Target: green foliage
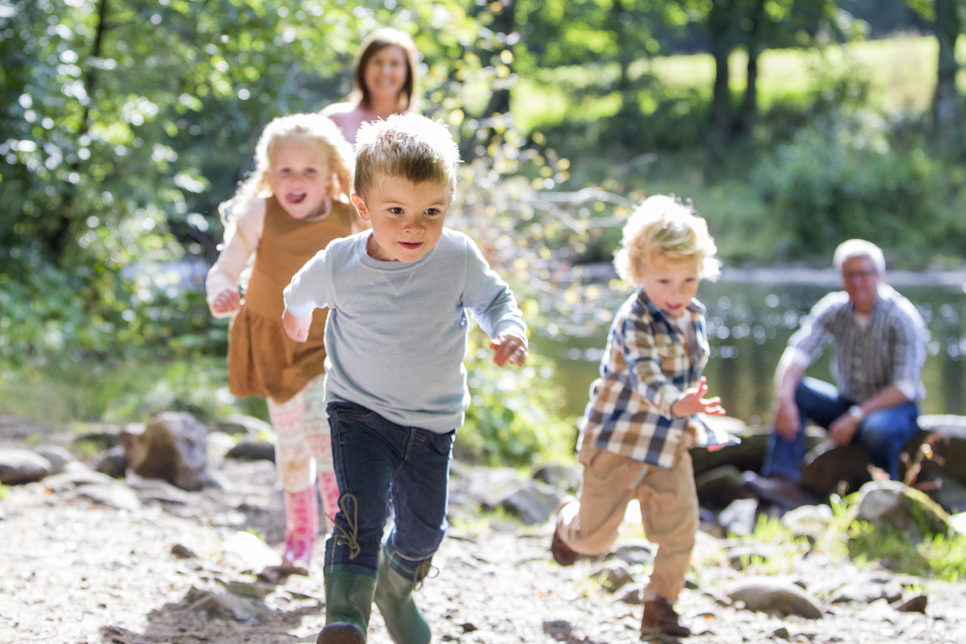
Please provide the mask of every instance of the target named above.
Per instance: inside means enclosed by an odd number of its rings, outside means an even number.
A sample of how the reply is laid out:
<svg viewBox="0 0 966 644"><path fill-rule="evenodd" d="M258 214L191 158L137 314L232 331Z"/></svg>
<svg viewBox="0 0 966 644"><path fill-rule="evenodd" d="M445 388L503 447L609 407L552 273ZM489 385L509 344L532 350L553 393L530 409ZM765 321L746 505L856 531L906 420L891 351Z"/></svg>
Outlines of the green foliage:
<svg viewBox="0 0 966 644"><path fill-rule="evenodd" d="M478 357L470 362L468 380L472 403L467 413L466 424L458 433L455 449L461 459L489 465L528 466L544 462L561 462L572 458L575 438L574 424L558 417L556 413L562 406L563 390L552 382L552 367L544 360L531 356L527 367L521 369L509 366L501 368L492 363L492 352L479 346L476 350ZM484 334L474 333L477 338L485 340Z"/></svg>
<svg viewBox="0 0 966 644"><path fill-rule="evenodd" d="M864 521L854 521L847 530L849 556L858 562L881 562L891 569L908 574L926 577L937 577L945 581L956 582L966 577L966 538L956 532L951 536L939 534L928 537L921 543L913 544L906 533L892 526L873 525Z"/></svg>
<svg viewBox="0 0 966 644"><path fill-rule="evenodd" d="M0 484L0 500L3 500L8 496L9 492L9 488L3 484L1 482Z"/></svg>
<svg viewBox="0 0 966 644"><path fill-rule="evenodd" d="M949 206L959 180L939 160L931 158L926 148L896 149L888 139L886 123L864 112L855 115L833 114L820 118L796 134L794 141L763 159L753 174L753 180L770 210L775 213L784 232L782 243L784 254L790 257L812 256L827 257L838 243L852 237L868 238L899 255L927 257L932 253L957 253L966 236L962 215Z"/></svg>

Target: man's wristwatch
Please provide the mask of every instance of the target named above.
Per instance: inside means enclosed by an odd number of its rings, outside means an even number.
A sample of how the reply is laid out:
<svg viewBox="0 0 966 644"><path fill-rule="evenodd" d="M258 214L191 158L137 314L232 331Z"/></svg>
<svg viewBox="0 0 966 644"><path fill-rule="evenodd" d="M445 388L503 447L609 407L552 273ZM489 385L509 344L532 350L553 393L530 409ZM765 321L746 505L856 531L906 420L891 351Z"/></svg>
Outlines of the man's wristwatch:
<svg viewBox="0 0 966 644"><path fill-rule="evenodd" d="M849 408L847 413L856 423L860 423L864 419L865 415L861 407L857 405L854 405Z"/></svg>

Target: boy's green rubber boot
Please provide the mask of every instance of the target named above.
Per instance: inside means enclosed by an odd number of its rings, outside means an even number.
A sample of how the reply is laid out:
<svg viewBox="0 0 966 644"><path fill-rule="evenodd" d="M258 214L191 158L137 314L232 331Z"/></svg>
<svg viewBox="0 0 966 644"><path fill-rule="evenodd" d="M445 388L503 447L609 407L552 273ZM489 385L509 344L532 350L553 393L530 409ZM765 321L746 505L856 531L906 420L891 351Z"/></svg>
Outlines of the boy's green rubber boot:
<svg viewBox="0 0 966 644"><path fill-rule="evenodd" d="M432 638L428 622L412 596L417 583L422 581L426 574L419 574L419 567L416 571L416 580L410 581L391 566L383 549L380 558L380 568L374 598L386 624L390 637L395 644L428 644Z"/></svg>
<svg viewBox="0 0 966 644"><path fill-rule="evenodd" d="M324 574L324 583L326 602L326 625L317 637L317 644L365 644L367 640L367 630L376 582L375 578L362 574L342 571Z"/></svg>

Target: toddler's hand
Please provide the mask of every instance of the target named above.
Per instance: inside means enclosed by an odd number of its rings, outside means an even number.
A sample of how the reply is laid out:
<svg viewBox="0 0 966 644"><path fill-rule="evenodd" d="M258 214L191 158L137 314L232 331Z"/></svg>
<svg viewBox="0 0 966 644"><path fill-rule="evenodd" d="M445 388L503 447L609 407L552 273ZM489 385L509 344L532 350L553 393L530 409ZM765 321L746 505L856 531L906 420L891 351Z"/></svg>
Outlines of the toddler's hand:
<svg viewBox="0 0 966 644"><path fill-rule="evenodd" d="M527 341L518 335L510 333L502 333L490 341L490 346L495 352L493 359L494 363L499 366L504 366L508 361L519 366L523 366L528 356Z"/></svg>
<svg viewBox="0 0 966 644"><path fill-rule="evenodd" d="M312 315L302 318L298 318L292 315L286 308L283 314L282 319L283 327L289 338L297 342L305 342L312 322Z"/></svg>
<svg viewBox="0 0 966 644"><path fill-rule="evenodd" d="M708 388L706 378L702 377L697 387L691 388L684 391L684 396L674 403L671 409L673 415L681 417L691 416L697 413L704 413L712 415L724 415L725 411L721 406L719 397L704 399L703 396L708 393Z"/></svg>
<svg viewBox="0 0 966 644"><path fill-rule="evenodd" d="M215 299L211 302L211 309L216 313L221 314L234 312L240 307L241 297L237 290L230 290L226 289L217 295Z"/></svg>

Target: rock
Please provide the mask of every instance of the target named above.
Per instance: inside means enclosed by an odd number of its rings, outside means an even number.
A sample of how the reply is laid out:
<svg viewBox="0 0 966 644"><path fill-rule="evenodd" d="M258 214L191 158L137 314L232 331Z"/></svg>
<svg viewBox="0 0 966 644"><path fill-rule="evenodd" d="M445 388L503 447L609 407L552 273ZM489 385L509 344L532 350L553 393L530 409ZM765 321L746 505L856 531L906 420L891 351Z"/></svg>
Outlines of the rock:
<svg viewBox="0 0 966 644"><path fill-rule="evenodd" d="M816 506L802 506L786 513L781 518L781 523L788 528L797 536L807 536L818 540L826 534L833 517L832 509L824 504Z"/></svg>
<svg viewBox="0 0 966 644"><path fill-rule="evenodd" d="M913 543L922 541L924 537L939 534L947 535L950 529L947 513L925 494L896 481L869 482L860 489L853 520L863 520L875 524L892 526L907 534Z"/></svg>
<svg viewBox="0 0 966 644"><path fill-rule="evenodd" d="M146 478L161 478L185 490L198 490L202 488L205 480L204 473L207 460L206 427L190 414L182 412L164 412L154 417L141 434L135 426L127 426L121 437L129 465L134 472Z"/></svg>
<svg viewBox="0 0 966 644"><path fill-rule="evenodd" d="M67 450L61 447L54 445L40 445L32 448L32 451L47 459L51 466L51 474L59 474L65 471L68 463L76 462L76 458Z"/></svg>
<svg viewBox="0 0 966 644"><path fill-rule="evenodd" d="M780 627L771 633L771 638L776 639L790 639L790 633L786 627Z"/></svg>
<svg viewBox="0 0 966 644"><path fill-rule="evenodd" d="M120 444L120 437L123 430L122 427L115 425L105 425L96 430L83 433L75 437L73 441L76 444L91 443L98 447L100 450L105 451L117 446Z"/></svg>
<svg viewBox="0 0 966 644"><path fill-rule="evenodd" d="M568 621L562 620L556 620L552 621L544 621L542 625L543 632L556 641L568 642L572 641L571 636L573 632L573 627Z"/></svg>
<svg viewBox="0 0 966 644"><path fill-rule="evenodd" d="M533 478L544 483L565 491L572 492L576 492L579 487L581 479L581 468L576 466L568 466L553 464L549 464L541 467L533 472Z"/></svg>
<svg viewBox="0 0 966 644"><path fill-rule="evenodd" d="M140 501L131 489L115 482L108 484L91 484L78 488L78 496L87 498L96 503L117 509L136 510L141 507Z"/></svg>
<svg viewBox="0 0 966 644"><path fill-rule="evenodd" d="M618 559L629 565L633 565L648 564L653 562L656 549L654 544L642 538L636 538L622 540L620 544L607 555L607 559Z"/></svg>
<svg viewBox="0 0 966 644"><path fill-rule="evenodd" d="M728 549L727 554L730 566L736 570L744 570L749 564L756 563L760 563L769 560L776 552L776 548L770 544L760 543L750 545L746 545L738 546Z"/></svg>
<svg viewBox="0 0 966 644"><path fill-rule="evenodd" d="M725 531L737 536L747 536L753 532L756 522L758 499L739 499L734 501L718 514L718 522Z"/></svg>
<svg viewBox="0 0 966 644"><path fill-rule="evenodd" d="M966 417L953 415L921 415L918 420L920 431L918 435L907 444L907 451L914 453L930 433L938 434L940 438L932 440L933 453L943 461L942 466L933 461L933 465L937 466L944 477L953 477L961 483L966 485Z"/></svg>
<svg viewBox="0 0 966 644"><path fill-rule="evenodd" d="M229 580L226 585L226 590L233 595L244 597L249 597L261 601L275 590L274 586L268 584L255 582L249 582L237 580Z"/></svg>
<svg viewBox="0 0 966 644"><path fill-rule="evenodd" d="M699 503L703 507L718 511L728 507L734 500L751 498L752 494L746 487L740 470L733 465L723 465L707 471L695 477L695 482Z"/></svg>
<svg viewBox="0 0 966 644"><path fill-rule="evenodd" d="M960 512L962 513L955 514L949 517L949 522L951 527L962 535L966 536L966 512Z"/></svg>
<svg viewBox="0 0 966 644"><path fill-rule="evenodd" d="M925 595L917 595L904 602L895 604L895 609L899 612L916 612L925 614L928 601L928 597Z"/></svg>
<svg viewBox="0 0 966 644"><path fill-rule="evenodd" d="M180 543L178 544L174 544L170 550L171 554L180 559L186 559L197 558L197 554L193 550L186 546Z"/></svg>
<svg viewBox="0 0 966 644"><path fill-rule="evenodd" d="M511 489L498 501L498 505L511 514L519 518L527 525L531 525L546 522L555 514L557 506L563 497L562 493L554 487L533 481L524 481Z"/></svg>
<svg viewBox="0 0 966 644"><path fill-rule="evenodd" d="M871 603L884 598L889 603L900 600L903 592L902 586L890 580L860 579L849 583L838 589L831 599L832 603L854 602L865 603Z"/></svg>
<svg viewBox="0 0 966 644"><path fill-rule="evenodd" d="M751 578L738 583L727 595L734 602L743 602L746 609L768 613L776 613L801 616L807 619L821 619L823 614L817 599L809 593L796 585L769 578Z"/></svg>
<svg viewBox="0 0 966 644"><path fill-rule="evenodd" d="M270 610L263 604L247 597L240 597L227 593L207 593L190 605L190 610L215 618L236 620L250 626L255 624L270 614Z"/></svg>
<svg viewBox="0 0 966 644"><path fill-rule="evenodd" d="M267 442L257 439L244 439L240 441L225 454L225 458L230 458L249 461L260 460L275 461L275 447L273 443Z"/></svg>
<svg viewBox="0 0 966 644"><path fill-rule="evenodd" d="M143 501L150 500L179 505L186 505L190 499L190 495L183 490L172 485L167 482L160 479L143 479L133 475L128 481L128 485L137 491L138 497Z"/></svg>
<svg viewBox="0 0 966 644"><path fill-rule="evenodd" d="M643 600L645 585L641 584L633 584L625 588L624 588L617 601L635 606L640 606Z"/></svg>
<svg viewBox="0 0 966 644"><path fill-rule="evenodd" d="M620 561L610 561L590 575L595 578L601 578L601 584L604 589L612 593L634 581L633 576L624 562Z"/></svg>
<svg viewBox="0 0 966 644"><path fill-rule="evenodd" d="M217 421L216 425L217 431L235 435L241 434L253 436L268 436L273 435L274 431L270 424L260 419L250 416L242 414L235 414Z"/></svg>
<svg viewBox="0 0 966 644"><path fill-rule="evenodd" d="M256 536L247 532L236 532L223 543L222 548L224 553L239 557L247 566L254 570L260 570L267 567L280 565L282 561L281 556Z"/></svg>
<svg viewBox="0 0 966 644"><path fill-rule="evenodd" d="M119 445L110 449L105 456L100 459L95 466L95 470L116 479L124 479L128 463L127 457L124 448Z"/></svg>
<svg viewBox="0 0 966 644"><path fill-rule="evenodd" d="M0 483L7 485L23 484L40 481L52 473L53 466L46 458L28 449L16 448L0 448Z"/></svg>
<svg viewBox="0 0 966 644"><path fill-rule="evenodd" d="M864 484L872 480L868 468L870 464L867 452L861 445L855 444L841 446L828 439L806 453L801 471L801 484L804 489L821 498L826 498L839 490L840 484L844 482L848 493L855 492Z"/></svg>
<svg viewBox="0 0 966 644"><path fill-rule="evenodd" d="M944 476L940 465L933 461L925 461L922 466L920 473L916 480L915 487L923 491L949 513L957 513L966 511L966 486L957 479L951 476Z"/></svg>
<svg viewBox="0 0 966 644"><path fill-rule="evenodd" d="M54 492L60 492L88 485L118 485L116 480L104 474L96 472L79 462L72 462L63 473L48 477L43 481L45 489Z"/></svg>

